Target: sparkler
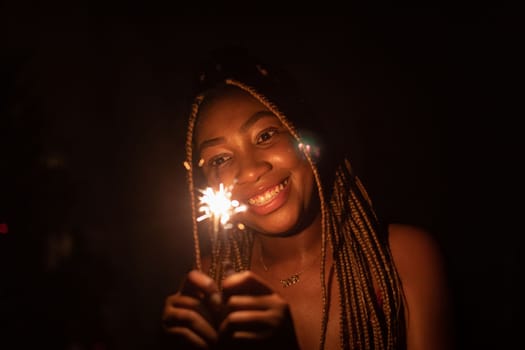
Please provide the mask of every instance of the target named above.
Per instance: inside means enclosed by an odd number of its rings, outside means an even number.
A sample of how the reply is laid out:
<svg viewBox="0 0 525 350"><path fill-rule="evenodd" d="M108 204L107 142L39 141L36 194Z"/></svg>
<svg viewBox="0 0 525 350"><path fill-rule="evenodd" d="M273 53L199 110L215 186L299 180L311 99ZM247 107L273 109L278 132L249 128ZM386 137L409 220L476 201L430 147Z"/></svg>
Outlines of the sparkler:
<svg viewBox="0 0 525 350"><path fill-rule="evenodd" d="M219 240L220 224L222 227L222 232L225 233L233 226L230 220L233 215L246 210L246 206L240 204L238 200L231 199L233 185L226 188L221 182L218 191L214 191L211 187L201 190L202 196L199 197L201 206L199 207L199 211L205 213L196 219L199 222L210 218L214 243L219 245ZM224 270L227 266L231 266L231 262L227 259L220 262L220 268ZM217 274L215 278L219 286L221 285L221 281L217 279Z"/></svg>
<svg viewBox="0 0 525 350"><path fill-rule="evenodd" d="M205 213L196 219L199 222L207 219L211 219L213 227L213 231L215 238L218 234L219 230L219 224L221 224L224 229L228 229L232 227L232 223L230 221L231 217L235 214L246 210L246 206L241 204L236 200L231 198L233 185L226 187L221 183L218 191L214 191L212 187L208 187L204 190L200 190L203 195L199 197L201 206L199 207L199 211Z"/></svg>

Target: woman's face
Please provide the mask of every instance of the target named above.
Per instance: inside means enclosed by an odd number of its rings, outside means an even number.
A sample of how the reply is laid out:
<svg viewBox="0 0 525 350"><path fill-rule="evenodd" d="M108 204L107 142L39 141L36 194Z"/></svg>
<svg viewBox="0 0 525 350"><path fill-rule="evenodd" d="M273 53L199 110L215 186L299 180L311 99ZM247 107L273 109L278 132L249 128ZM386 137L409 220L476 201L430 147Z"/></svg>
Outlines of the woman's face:
<svg viewBox="0 0 525 350"><path fill-rule="evenodd" d="M236 183L232 191L232 198L238 200L247 206L247 211L237 214L236 218L258 232L265 234L288 234L294 232L317 204L314 188L314 178L310 165L299 150L293 137L281 123L278 118L247 92L239 90L216 99L201 108L196 127L195 141L197 146L196 151L203 161L202 169L209 186L216 188L221 182L226 186Z"/></svg>

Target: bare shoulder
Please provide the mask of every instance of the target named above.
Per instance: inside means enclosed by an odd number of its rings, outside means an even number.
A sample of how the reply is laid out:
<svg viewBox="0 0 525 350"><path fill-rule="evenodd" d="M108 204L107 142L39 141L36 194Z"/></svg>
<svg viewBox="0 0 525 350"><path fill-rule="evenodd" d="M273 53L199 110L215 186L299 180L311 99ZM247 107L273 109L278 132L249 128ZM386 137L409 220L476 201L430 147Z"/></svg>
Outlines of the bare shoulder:
<svg viewBox="0 0 525 350"><path fill-rule="evenodd" d="M436 288L445 283L444 262L441 248L436 239L430 232L420 227L403 224L391 224L389 227L389 244L393 259L405 289L409 289L416 286L418 290L429 288Z"/></svg>
<svg viewBox="0 0 525 350"><path fill-rule="evenodd" d="M393 224L389 226L389 243L394 262L402 283L406 300L408 349L442 350L451 348L449 322L450 324L449 296L442 252L438 242L431 232L419 227L409 225Z"/></svg>
<svg viewBox="0 0 525 350"><path fill-rule="evenodd" d="M389 224L389 242L392 253L397 264L405 265L407 264L411 266L418 262L429 264L441 264L442 260L441 249L435 237L428 231L420 227L406 224ZM406 266L398 266L401 268Z"/></svg>

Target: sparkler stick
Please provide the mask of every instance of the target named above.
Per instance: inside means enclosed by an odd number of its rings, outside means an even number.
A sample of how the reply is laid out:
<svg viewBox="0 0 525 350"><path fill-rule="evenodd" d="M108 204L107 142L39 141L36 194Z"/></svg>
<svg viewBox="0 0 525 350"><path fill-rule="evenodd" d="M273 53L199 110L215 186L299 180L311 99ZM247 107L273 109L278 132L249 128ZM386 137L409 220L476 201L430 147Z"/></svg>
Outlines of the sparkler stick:
<svg viewBox="0 0 525 350"><path fill-rule="evenodd" d="M199 190L203 195L199 197L201 205L198 210L205 213L196 219L199 222L210 218L213 239L216 244L219 244L219 235L221 231L224 235L233 226L230 220L235 214L246 210L246 206L240 204L237 200L231 199L233 185L226 188L221 182L218 191L214 191L212 187L208 187L204 190ZM226 261L221 261L221 269L225 266Z"/></svg>

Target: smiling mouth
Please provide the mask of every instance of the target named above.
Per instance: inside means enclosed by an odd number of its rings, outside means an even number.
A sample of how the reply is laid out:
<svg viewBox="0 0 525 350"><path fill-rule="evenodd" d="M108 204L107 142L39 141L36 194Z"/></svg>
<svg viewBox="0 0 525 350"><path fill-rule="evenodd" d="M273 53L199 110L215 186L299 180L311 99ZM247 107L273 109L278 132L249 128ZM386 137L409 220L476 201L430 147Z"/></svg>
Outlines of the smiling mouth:
<svg viewBox="0 0 525 350"><path fill-rule="evenodd" d="M248 200L249 205L256 206L262 206L272 201L287 185L289 181L289 178L286 178L283 182L269 189L263 193L259 195L257 195L253 197Z"/></svg>

